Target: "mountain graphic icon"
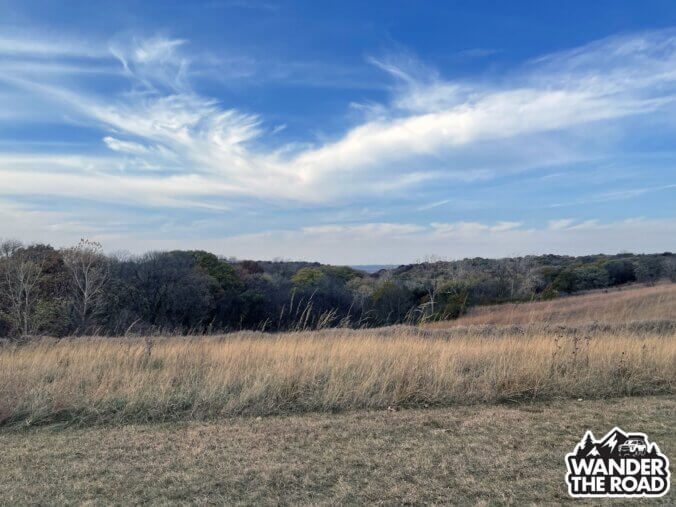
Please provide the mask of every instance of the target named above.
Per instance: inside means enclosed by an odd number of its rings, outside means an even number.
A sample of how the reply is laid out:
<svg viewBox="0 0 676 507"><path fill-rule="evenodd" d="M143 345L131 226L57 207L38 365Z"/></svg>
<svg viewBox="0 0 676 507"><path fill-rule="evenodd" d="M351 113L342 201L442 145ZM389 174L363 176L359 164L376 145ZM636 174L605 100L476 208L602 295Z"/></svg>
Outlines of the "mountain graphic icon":
<svg viewBox="0 0 676 507"><path fill-rule="evenodd" d="M618 459L629 455L652 456L656 455L659 451L654 444L651 444L646 441L645 435L641 434L628 434L618 428L616 428L604 436L602 440L596 440L591 432L587 432L582 441L576 449L576 457L584 458Z"/></svg>
<svg viewBox="0 0 676 507"><path fill-rule="evenodd" d="M596 446L594 446L591 451L589 451L586 455L587 457L594 456L600 456L600 454Z"/></svg>
<svg viewBox="0 0 676 507"><path fill-rule="evenodd" d="M600 454L604 457L610 458L619 456L618 448L628 440L628 435L619 429L616 429L605 436L600 445Z"/></svg>

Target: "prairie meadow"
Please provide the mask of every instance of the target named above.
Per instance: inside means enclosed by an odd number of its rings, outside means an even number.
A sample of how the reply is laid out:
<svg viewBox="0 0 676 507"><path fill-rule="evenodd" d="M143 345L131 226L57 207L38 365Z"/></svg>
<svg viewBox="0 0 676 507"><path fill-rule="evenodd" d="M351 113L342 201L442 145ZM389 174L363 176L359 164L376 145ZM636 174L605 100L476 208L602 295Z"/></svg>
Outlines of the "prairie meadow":
<svg viewBox="0 0 676 507"><path fill-rule="evenodd" d="M485 328L429 332L406 326L377 330L343 330L274 334L244 332L212 337L94 338L46 340L0 348L0 421L5 425L27 426L50 423L90 423L164 421L239 415L253 415L438 406L578 398L596 398L673 393L676 382L676 343L672 327L636 331L624 326L613 329L562 328L557 331L535 327L487 333Z"/></svg>

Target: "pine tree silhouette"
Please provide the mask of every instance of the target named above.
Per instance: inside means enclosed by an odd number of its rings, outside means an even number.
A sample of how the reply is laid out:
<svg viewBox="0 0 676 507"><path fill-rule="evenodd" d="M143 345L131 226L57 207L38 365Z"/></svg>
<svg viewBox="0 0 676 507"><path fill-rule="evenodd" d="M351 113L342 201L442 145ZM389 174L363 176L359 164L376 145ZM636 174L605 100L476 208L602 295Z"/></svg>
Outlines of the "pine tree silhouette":
<svg viewBox="0 0 676 507"><path fill-rule="evenodd" d="M586 437L584 441L583 446L577 454L579 456L586 456L589 451L595 446L594 441L590 432L587 432Z"/></svg>

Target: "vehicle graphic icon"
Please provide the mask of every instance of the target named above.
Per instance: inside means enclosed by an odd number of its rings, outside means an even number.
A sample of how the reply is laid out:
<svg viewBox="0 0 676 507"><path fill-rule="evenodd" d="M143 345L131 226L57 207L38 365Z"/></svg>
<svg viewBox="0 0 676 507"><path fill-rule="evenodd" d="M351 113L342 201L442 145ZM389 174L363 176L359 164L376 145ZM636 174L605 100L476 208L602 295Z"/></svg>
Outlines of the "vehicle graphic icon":
<svg viewBox="0 0 676 507"><path fill-rule="evenodd" d="M645 440L642 438L631 437L619 446L618 451L620 456L644 456L647 452L648 449Z"/></svg>

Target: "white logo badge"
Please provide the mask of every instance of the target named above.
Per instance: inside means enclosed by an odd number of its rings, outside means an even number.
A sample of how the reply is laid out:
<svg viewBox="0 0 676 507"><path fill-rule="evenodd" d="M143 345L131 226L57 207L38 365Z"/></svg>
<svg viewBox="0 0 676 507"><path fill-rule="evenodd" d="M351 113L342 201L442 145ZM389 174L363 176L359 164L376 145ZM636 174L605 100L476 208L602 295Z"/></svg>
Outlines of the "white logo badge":
<svg viewBox="0 0 676 507"><path fill-rule="evenodd" d="M659 451L657 444L650 442L645 433L626 433L616 426L600 440L596 440L589 430L572 453L566 454L566 464L568 472L566 478L569 494L573 497L659 497L666 494L670 487L669 459Z"/></svg>

